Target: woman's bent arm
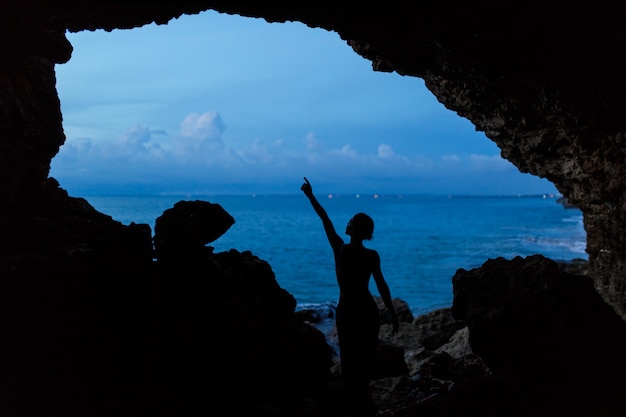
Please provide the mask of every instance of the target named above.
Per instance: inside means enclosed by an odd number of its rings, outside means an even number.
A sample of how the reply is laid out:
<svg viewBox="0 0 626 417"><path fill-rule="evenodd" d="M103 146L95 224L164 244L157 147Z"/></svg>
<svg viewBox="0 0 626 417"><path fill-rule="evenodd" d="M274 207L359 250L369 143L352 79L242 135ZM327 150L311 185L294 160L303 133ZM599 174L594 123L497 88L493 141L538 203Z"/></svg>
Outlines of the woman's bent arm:
<svg viewBox="0 0 626 417"><path fill-rule="evenodd" d="M372 275L374 279L379 293L384 303L391 315L392 322L393 328L393 333L396 334L399 328L399 324L395 310L393 304L389 287L384 278L380 265L380 259L377 252L375 252L375 260L374 269Z"/></svg>

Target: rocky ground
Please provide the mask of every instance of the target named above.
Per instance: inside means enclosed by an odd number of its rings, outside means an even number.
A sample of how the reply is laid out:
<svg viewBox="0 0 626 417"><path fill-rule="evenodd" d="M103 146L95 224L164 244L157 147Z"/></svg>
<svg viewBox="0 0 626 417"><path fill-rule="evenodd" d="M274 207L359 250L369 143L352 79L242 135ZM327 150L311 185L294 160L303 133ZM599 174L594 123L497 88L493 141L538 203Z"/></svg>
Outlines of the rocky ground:
<svg viewBox="0 0 626 417"><path fill-rule="evenodd" d="M337 356L329 342L334 335L321 333L306 315L295 311L295 298L278 285L270 265L250 252L231 251L216 253L207 244L229 229L235 220L218 205L200 201L179 202L157 220L153 242L147 225L124 226L95 210L84 200L70 197L52 181L45 188L29 248L3 253L0 299L1 379L0 414L10 416L191 416L220 415L333 417L345 415ZM595 291L591 278L571 271L584 272L585 262L557 263L538 255L526 258L487 260L482 267L468 271L461 269L453 276L454 305L415 318L402 300L394 300L401 322L399 334L393 335L384 310L376 372L370 388L378 416L503 416L621 416L626 406L626 325Z"/></svg>

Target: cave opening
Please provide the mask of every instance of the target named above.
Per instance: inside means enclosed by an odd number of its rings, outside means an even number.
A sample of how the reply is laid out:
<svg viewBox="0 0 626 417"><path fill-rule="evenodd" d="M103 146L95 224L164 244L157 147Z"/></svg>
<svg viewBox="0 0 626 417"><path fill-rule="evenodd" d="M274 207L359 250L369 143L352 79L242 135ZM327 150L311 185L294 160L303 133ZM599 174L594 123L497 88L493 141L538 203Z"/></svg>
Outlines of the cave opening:
<svg viewBox="0 0 626 417"><path fill-rule="evenodd" d="M71 33L67 35L75 48L70 62L57 66L57 88L61 101L66 142L52 163L52 172L72 194L171 193L292 193L292 185L277 186L282 180L291 185L290 174L299 180L305 171L330 193L386 193L463 195L503 195L556 194L556 189L546 180L520 173L513 165L500 157L498 147L467 120L444 108L426 88L422 79L372 71L371 63L357 55L336 33L309 28L299 23L276 23L207 11L197 15L184 15L164 25L153 24L136 29Z"/></svg>
<svg viewBox="0 0 626 417"><path fill-rule="evenodd" d="M250 250L271 264L279 282L303 304L322 304L335 297L332 266L316 220L298 192L302 176L310 178L341 226L359 207L378 215L375 245L382 245L381 256L387 260L393 295L406 299L417 314L450 304L452 294L449 279L457 267L474 268L490 257L524 255L544 251L548 256L567 259L585 256L582 216L577 210L565 211L555 202L556 190L548 181L523 173L499 155L499 149L469 122L444 108L417 78L377 72L334 33L296 23L277 23L210 12L175 19L166 25L150 25L135 29L67 34L75 49L69 63L57 66L57 85L63 113L66 142L52 162L51 173L71 195L86 197L97 209L121 221L151 224L162 211L182 199L204 199L224 205L238 223L214 244L217 250ZM293 257L306 256L308 264L293 265ZM268 197L279 196L281 201L270 208Z"/></svg>
<svg viewBox="0 0 626 417"><path fill-rule="evenodd" d="M374 239L366 244L378 250L393 296L408 302L415 316L403 313L402 334L392 334L387 321L381 329L385 358L372 386L375 406L388 415L620 415L624 407L624 279L623 209L620 113L620 42L619 9L521 6L519 13L491 4L423 4L418 13L402 4L344 9L342 5L269 7L222 3L211 6L279 19L290 18L335 29L377 67L421 77L441 101L483 129L521 170L548 178L585 213L560 206L551 183L519 172L499 156L499 150L468 122L443 108L423 87L422 80L377 72L333 34L300 26L227 16L223 32L212 11L134 30L67 34L75 53L68 63L70 48L61 32L67 28L128 27L206 7L199 3L33 2L7 7L2 87L6 211L3 219L1 300L4 349L2 415L158 415L209 414L227 409L234 415L344 415L339 374L324 338L308 321L315 314L294 314L294 294L300 307L331 308L336 295L331 253L318 220L298 189L306 175L339 229L358 210L375 218ZM150 223L177 200L198 198L222 204L238 221L209 248L183 244L169 257L155 257L148 228L130 222ZM567 274L543 257L516 257L540 252L554 259L584 258L589 253L589 276ZM297 27L309 36L330 35L320 46L284 29ZM332 53L338 44L351 60ZM99 212L72 196L85 196ZM182 36L176 30L176 22L189 30ZM413 338L415 327L430 333ZM421 91L436 107L421 102ZM239 21L261 26L247 30ZM252 253L269 262L275 274ZM224 66L230 78L215 72Z"/></svg>

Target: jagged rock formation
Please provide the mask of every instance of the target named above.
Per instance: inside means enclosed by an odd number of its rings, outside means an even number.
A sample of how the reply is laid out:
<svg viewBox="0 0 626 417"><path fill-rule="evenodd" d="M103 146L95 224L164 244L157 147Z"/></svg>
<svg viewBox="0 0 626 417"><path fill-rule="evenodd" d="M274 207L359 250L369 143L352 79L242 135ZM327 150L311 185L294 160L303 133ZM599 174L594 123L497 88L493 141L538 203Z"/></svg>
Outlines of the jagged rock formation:
<svg viewBox="0 0 626 417"><path fill-rule="evenodd" d="M299 410L308 408L304 398L322 408L331 378L332 351L323 334L295 314L296 300L278 285L270 265L249 252L230 251L217 253L204 244L218 238L235 220L219 206L203 201L180 202L157 219L161 249L154 253L149 225L126 226L95 210L83 199L69 197L58 185L48 181L42 201L48 215L37 218L40 246L2 261L0 272L0 386L0 415L20 417L39 416L91 416L266 415L266 409Z"/></svg>
<svg viewBox="0 0 626 417"><path fill-rule="evenodd" d="M17 218L29 222L25 207L38 198L39 187L47 177L50 161L64 141L59 103L54 86L54 64L70 60L71 47L63 35L67 31L137 27L150 22L163 23L184 13L195 13L209 9L278 21L295 20L338 32L356 52L373 62L373 69L420 77L444 105L470 120L502 149L502 155L522 170L551 180L568 199L584 212L591 274L600 293L621 315L626 317L626 242L622 231L626 225L626 203L624 196L625 115L626 71L626 4L604 1L552 2L532 1L517 5L487 0L472 2L442 1L414 6L397 0L380 5L353 5L336 1L332 7L306 3L281 7L249 6L238 2L188 1L147 3L140 1L115 2L95 1L1 1L0 34L3 41L0 72L0 135L2 178L0 193L5 204L7 231ZM15 248L29 238L18 232L4 234L1 248Z"/></svg>
<svg viewBox="0 0 626 417"><path fill-rule="evenodd" d="M502 149L502 155L523 171L547 178L584 214L590 277L601 296L622 318L626 318L626 204L625 189L626 109L626 3L584 0L574 2L533 0L514 5L491 0L430 2L418 4L396 1L375 4L336 2L331 6L302 2L280 6L248 5L234 1L183 0L166 2L82 0L0 0L0 233L1 313L3 340L13 341L4 348L2 358L18 358L3 365L3 384L10 379L13 389L0 391L0 404L8 416L32 407L46 411L44 404L62 409L70 395L82 399L87 388L74 376L102 374L111 379L119 368L113 359L129 354L118 346L120 335L132 336L132 325L142 323L129 300L146 289L133 278L153 267L148 231L141 225L125 227L89 207L84 200L70 197L48 177L50 162L64 141L60 105L55 88L55 64L70 60L72 48L63 34L67 31L137 27L152 22L164 24L176 16L210 9L278 22L292 20L335 31L359 54L372 61L373 69L424 78L428 87L445 106L470 120ZM90 358L80 346L92 346L102 339L113 354L100 363ZM249 255L233 253L214 262L238 265L253 262ZM130 317L137 321L119 330L108 326L111 319L124 321ZM27 391L41 394L37 405L16 394ZM91 415L98 404L84 402L73 405L88 407L76 414ZM136 368L122 387L130 391L138 375ZM111 386L102 383L100 398L109 398ZM69 390L60 398L50 387ZM66 352L83 352L77 360ZM121 311L110 305L122 302ZM107 408L96 410L106 416ZM126 288L120 300L119 288Z"/></svg>
<svg viewBox="0 0 626 417"><path fill-rule="evenodd" d="M626 324L597 294L589 277L567 273L561 270L556 263L539 255L524 258L518 257L511 260L500 258L489 260L480 267L469 271L459 269L453 277L454 299L452 310L454 317L467 323L472 350L483 359L493 374L492 378L500 383L498 400L485 402L500 409L495 415L520 416L577 416L600 415L607 417L623 415L626 404L626 390L622 381L626 371ZM483 411L482 415L494 415Z"/></svg>

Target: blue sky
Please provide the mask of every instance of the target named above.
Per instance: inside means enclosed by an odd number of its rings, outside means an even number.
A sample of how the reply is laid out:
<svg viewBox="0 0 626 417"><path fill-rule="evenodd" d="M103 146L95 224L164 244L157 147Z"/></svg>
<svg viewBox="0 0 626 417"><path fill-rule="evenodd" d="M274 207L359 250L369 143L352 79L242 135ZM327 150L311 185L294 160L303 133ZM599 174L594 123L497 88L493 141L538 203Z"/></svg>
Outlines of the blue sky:
<svg viewBox="0 0 626 417"><path fill-rule="evenodd" d="M195 194L244 193L297 193L304 175L312 182L315 191L341 193L514 194L557 193L549 181L521 173L500 155L499 148L467 120L444 108L425 87L421 79L373 71L370 62L357 55L335 32L309 28L299 23L268 23L264 20L207 12L172 20L166 25L149 25L138 29L67 33L74 50L70 62L56 66L58 90L63 114L66 142L52 162L51 173L71 195L167 193Z"/></svg>

